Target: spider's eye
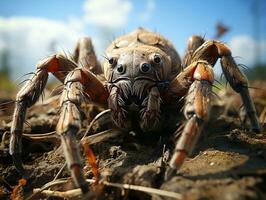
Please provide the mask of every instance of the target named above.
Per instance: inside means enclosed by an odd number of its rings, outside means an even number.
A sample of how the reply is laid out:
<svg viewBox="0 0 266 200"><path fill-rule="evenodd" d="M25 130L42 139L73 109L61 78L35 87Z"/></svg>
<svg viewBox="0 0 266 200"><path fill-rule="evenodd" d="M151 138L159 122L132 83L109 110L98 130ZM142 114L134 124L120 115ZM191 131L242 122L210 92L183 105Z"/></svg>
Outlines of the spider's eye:
<svg viewBox="0 0 266 200"><path fill-rule="evenodd" d="M119 74L121 74L125 73L126 67L124 65L120 64L116 67L118 68L116 69Z"/></svg>
<svg viewBox="0 0 266 200"><path fill-rule="evenodd" d="M108 63L113 66L117 65L116 64L116 59L113 57L112 57L108 59Z"/></svg>
<svg viewBox="0 0 266 200"><path fill-rule="evenodd" d="M154 61L156 64L160 64L161 62L161 57L158 55L154 55Z"/></svg>
<svg viewBox="0 0 266 200"><path fill-rule="evenodd" d="M141 72L146 73L150 71L151 67L151 65L147 63L143 63L140 67Z"/></svg>

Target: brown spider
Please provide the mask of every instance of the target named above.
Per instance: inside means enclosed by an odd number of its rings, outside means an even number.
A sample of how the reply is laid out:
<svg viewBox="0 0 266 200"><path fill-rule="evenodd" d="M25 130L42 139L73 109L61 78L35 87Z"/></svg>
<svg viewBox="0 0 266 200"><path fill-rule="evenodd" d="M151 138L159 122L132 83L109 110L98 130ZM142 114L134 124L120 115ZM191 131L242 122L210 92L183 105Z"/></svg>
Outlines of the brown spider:
<svg viewBox="0 0 266 200"><path fill-rule="evenodd" d="M133 32L118 38L106 50L107 59L103 62L103 70L105 81L101 81L102 68L97 60L90 38L80 39L73 56L73 60L61 55L54 55L43 60L37 65L37 69L30 81L25 84L17 94L16 103L11 130L10 151L16 168L21 175L25 174L21 158L21 139L26 110L36 102L43 91L46 84L49 71L65 85L61 96L59 120L55 131L60 135L66 160L76 186L81 188L84 194L89 190L82 171L78 146L75 137L81 126L80 109L81 103L87 98L94 102L107 105L111 110L111 114L114 124L122 130L133 130L140 129L145 132L157 130L165 128L160 119L168 105L177 103L181 98L185 97L184 112L187 121L177 143L165 177L171 177L176 170L180 168L185 158L192 150L210 113L212 89L214 78L213 67L219 57L223 72L227 80L235 91L241 95L244 106L253 130L257 133L260 129L254 105L248 90L248 82L246 78L241 72L233 58L229 49L226 45L218 41L212 40L205 41L202 37L192 36L189 40L186 54L182 63L180 57L171 43L162 36L144 29L138 29Z"/></svg>

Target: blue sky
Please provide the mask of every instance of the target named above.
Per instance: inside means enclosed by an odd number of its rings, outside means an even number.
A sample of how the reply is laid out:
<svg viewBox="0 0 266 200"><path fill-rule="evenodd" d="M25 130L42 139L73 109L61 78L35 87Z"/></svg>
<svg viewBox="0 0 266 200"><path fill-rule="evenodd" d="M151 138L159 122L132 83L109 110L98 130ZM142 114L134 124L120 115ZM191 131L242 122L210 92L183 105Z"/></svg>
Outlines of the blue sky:
<svg viewBox="0 0 266 200"><path fill-rule="evenodd" d="M261 50L261 61L265 63L264 54L266 51L266 1L262 0L257 0L259 6L258 11L260 17L259 26L259 38L254 38L254 21L252 9L255 0L226 0L222 1L206 0L141 0L70 0L66 1L60 0L49 0L43 1L29 0L25 1L21 0L1 0L0 5L0 53L1 51L1 33L8 37L9 44L5 44L5 40L2 34L2 49L12 46L12 41L20 47L10 49L10 53L18 49L20 49L20 53L32 54L32 56L25 55L25 69L34 69L34 65L40 58L49 55L51 50L41 42L50 42L56 40L61 49L69 51L73 48L75 40L84 35L90 35L95 40L97 53L103 55L104 47L114 37L130 31L139 26L145 27L160 33L172 41L182 56L188 37L193 34L206 35L206 38L213 38L215 34L215 26L217 22L221 22L230 28L230 31L220 39L226 43L232 48L233 55L237 56L244 57L240 62L250 65L254 62L254 55L248 51L253 51L255 46L259 45ZM34 41L24 42L32 39L38 40L40 48L47 48L38 52L38 48ZM28 30L33 30L34 35L26 40L22 37L33 34ZM35 33L37 29L40 29L39 36ZM20 64L13 61L12 65ZM16 54L11 56L18 56L19 52L16 52ZM18 58L23 60L23 55ZM41 24L45 29L42 30Z"/></svg>

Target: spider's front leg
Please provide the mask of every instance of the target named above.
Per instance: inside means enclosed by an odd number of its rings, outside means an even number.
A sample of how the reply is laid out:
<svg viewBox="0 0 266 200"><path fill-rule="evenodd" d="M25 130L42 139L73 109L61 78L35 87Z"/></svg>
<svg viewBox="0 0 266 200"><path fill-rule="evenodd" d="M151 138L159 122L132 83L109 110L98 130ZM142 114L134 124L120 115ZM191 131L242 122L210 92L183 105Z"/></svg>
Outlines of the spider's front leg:
<svg viewBox="0 0 266 200"><path fill-rule="evenodd" d="M100 64L96 56L92 42L91 38L87 37L83 38L81 38L78 42L74 52L73 58L74 60L78 65L83 67L83 66L93 73L96 74L100 74L102 73L102 69Z"/></svg>
<svg viewBox="0 0 266 200"><path fill-rule="evenodd" d="M83 100L88 96L92 101L103 104L107 103L108 94L105 88L101 82L90 72L83 68L77 68L68 74L65 80L65 84L63 92L61 97L60 104L61 104L59 121L56 128L56 132L61 136L61 138L63 149L69 169L71 170L72 177L77 187L80 187L85 194L88 190L88 187L85 180L82 170L83 168L80 159L80 155L77 141L76 140L76 135L79 131L81 127L80 110L80 106Z"/></svg>
<svg viewBox="0 0 266 200"><path fill-rule="evenodd" d="M22 150L21 139L26 112L28 108L35 104L39 97L43 91L46 84L49 72L59 79L62 83L69 71L73 70L77 66L72 61L61 55L53 55L43 60L38 63L36 72L33 75L20 90L17 95L11 128L11 135L9 149L10 155L12 156L14 164L18 172L23 176L25 176L22 162L21 158Z"/></svg>
<svg viewBox="0 0 266 200"><path fill-rule="evenodd" d="M205 61L198 61L194 62L189 66L174 79L170 86L170 90L176 94L186 89L187 85L191 84L187 94L184 111L185 116L188 121L186 123L182 133L180 137L177 142L173 155L170 161L170 167L166 173L166 179L171 178L175 171L179 169L183 163L187 155L189 155L193 149L199 137L205 122L208 120L211 104L212 89L212 85L214 80L214 75L212 66Z"/></svg>
<svg viewBox="0 0 266 200"><path fill-rule="evenodd" d="M241 71L232 56L230 49L224 44L218 41L210 40L203 43L200 47L196 49L191 58L191 62L201 60L205 60L213 66L216 62L219 57L221 60L221 64L223 72L227 80L234 91L240 94L248 119L249 118L252 130L255 132L260 132L260 127L259 122L253 101L252 100L248 88L248 81L244 74Z"/></svg>
<svg viewBox="0 0 266 200"><path fill-rule="evenodd" d="M28 178L24 171L24 169L21 157L22 151L21 139L27 108L31 107L36 102L43 91L46 84L49 72L53 74L58 80L65 83L64 89L61 100L61 109L60 118L57 127L57 133L61 135L62 143L69 167L70 167L75 184L82 188L83 192L85 192L89 189L85 186L83 174L80 167L78 147L74 137L80 126L79 107L83 96L89 96L91 100L100 103L106 103L108 96L108 94L101 82L89 70L100 73L99 64L96 58L90 38L85 38L80 40L74 53L74 63L71 59L59 54L51 56L41 61L37 65L37 70L31 78L21 89L18 93L16 98L16 102L11 129L11 134L9 151L13 159L14 164L17 170L24 178ZM77 68L77 63L84 68Z"/></svg>

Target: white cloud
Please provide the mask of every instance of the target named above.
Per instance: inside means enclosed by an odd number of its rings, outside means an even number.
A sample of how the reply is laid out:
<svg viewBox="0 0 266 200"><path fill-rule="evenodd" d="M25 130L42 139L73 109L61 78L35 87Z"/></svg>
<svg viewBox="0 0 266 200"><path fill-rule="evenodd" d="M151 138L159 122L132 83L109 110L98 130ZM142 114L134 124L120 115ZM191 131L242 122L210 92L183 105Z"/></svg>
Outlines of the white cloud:
<svg viewBox="0 0 266 200"><path fill-rule="evenodd" d="M87 0L84 5L85 15L85 21L89 23L93 24L99 27L110 28L123 28L126 24L128 20L129 15L132 10L133 6L131 1L127 0Z"/></svg>
<svg viewBox="0 0 266 200"><path fill-rule="evenodd" d="M74 29L75 30L81 32L83 32L84 28L85 28L86 24L84 20L84 19L77 18L76 16L69 16L68 19L68 25Z"/></svg>
<svg viewBox="0 0 266 200"><path fill-rule="evenodd" d="M146 8L140 15L140 19L143 21L148 21L151 17L153 13L154 12L156 7L155 0L147 0L146 7Z"/></svg>
<svg viewBox="0 0 266 200"><path fill-rule="evenodd" d="M35 66L39 60L49 55L63 51L68 53L73 51L76 43L80 37L84 36L86 26L90 24L95 26L95 30L94 35L91 35L96 51L99 50L103 54L104 49L114 34L114 29L122 28L126 25L130 13L133 7L131 0L86 0L84 4L84 12L82 17L78 19L76 16L69 16L67 22L58 21L41 18L17 16L7 18L3 17L0 17L0 64L3 51L8 52L9 58L9 62L12 72L11 74L13 79L18 77L25 73L35 70Z"/></svg>
<svg viewBox="0 0 266 200"><path fill-rule="evenodd" d="M8 51L10 57L9 59L9 63L12 69L12 77L16 78L22 74L28 72L35 70L35 66L38 61L44 57L49 55L55 52L59 52L63 50L67 52L72 51L78 39L82 34L69 25L61 22L44 19L40 18L26 17L16 17L6 18L0 17L0 56L2 51Z"/></svg>
<svg viewBox="0 0 266 200"><path fill-rule="evenodd" d="M239 59L237 58L238 63L242 63L250 67L256 63L256 59L261 62L264 63L266 62L266 56L265 58L266 52L266 41L256 41L252 38L250 36L244 35L239 35L241 36L236 36L231 39L228 44L231 49L233 56L240 57ZM259 55L255 55L257 52L256 48L258 48L260 53Z"/></svg>

